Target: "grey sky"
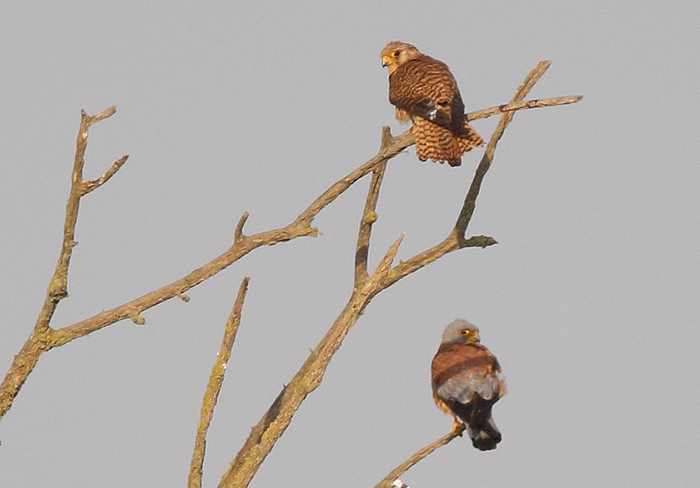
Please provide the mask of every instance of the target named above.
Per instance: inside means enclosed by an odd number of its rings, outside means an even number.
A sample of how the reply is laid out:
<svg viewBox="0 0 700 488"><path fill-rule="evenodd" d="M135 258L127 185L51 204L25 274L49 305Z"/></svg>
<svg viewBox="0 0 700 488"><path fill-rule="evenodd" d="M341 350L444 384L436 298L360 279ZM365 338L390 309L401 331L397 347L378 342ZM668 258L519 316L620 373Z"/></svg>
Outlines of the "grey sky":
<svg viewBox="0 0 700 488"><path fill-rule="evenodd" d="M491 234L499 245L456 252L401 281L374 299L335 357L320 388L310 396L250 486L372 486L414 451L449 431L452 422L433 406L428 367L446 323L461 316L480 326L483 342L500 358L510 392L493 410L504 439L495 452L477 452L466 439L454 441L401 477L413 488L473 486L512 487L698 487L696 465L700 448L699 330L700 304L700 180L698 103L700 16L696 2L476 2L230 3L204 7L184 2L27 2L0 5L0 364L3 376L32 329L58 255L80 108L94 114L116 104L118 114L92 128L85 176L96 177L124 153L131 158L112 181L83 200L69 280L70 298L60 304L53 326L68 325L182 277L228 248L239 216L249 210L248 233L286 225L328 186L377 153L382 124L402 132L387 98L387 76L378 54L387 41L401 39L450 65L469 111L507 102L526 74L543 58L555 61L530 98L583 94L580 104L518 113L506 132L484 184L469 234ZM367 182L362 181L316 218L323 235L258 250L189 293L191 302L170 301L144 313L145 327L125 321L44 355L0 425L0 484L4 487L171 487L185 484L204 386L241 278L252 277L242 323L208 441L204 483L214 487L249 431L336 317L351 292L354 244ZM442 240L452 227L481 151L466 156L460 169L418 161L412 148L390 162L379 203L371 250L372 264L401 233L406 233L398 258L406 258ZM495 128L496 118L473 123L485 138Z"/></svg>

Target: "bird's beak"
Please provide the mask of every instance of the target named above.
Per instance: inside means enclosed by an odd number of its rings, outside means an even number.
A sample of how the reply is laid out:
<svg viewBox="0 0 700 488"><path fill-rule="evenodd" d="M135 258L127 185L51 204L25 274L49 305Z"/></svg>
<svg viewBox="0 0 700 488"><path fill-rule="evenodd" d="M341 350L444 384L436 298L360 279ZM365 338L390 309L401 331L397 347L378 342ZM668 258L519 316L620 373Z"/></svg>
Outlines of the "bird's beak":
<svg viewBox="0 0 700 488"><path fill-rule="evenodd" d="M382 67L387 67L389 63L388 64L388 59L386 57L382 57Z"/></svg>

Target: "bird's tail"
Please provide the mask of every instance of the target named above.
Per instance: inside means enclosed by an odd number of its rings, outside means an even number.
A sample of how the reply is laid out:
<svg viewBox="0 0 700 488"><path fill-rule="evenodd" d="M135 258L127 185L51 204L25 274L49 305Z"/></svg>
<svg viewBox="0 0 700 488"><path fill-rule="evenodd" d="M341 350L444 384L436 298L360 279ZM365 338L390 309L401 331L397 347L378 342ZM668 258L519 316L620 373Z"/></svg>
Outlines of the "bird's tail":
<svg viewBox="0 0 700 488"><path fill-rule="evenodd" d="M475 421L467 425L467 430L474 447L482 451L486 451L495 449L498 443L502 440L502 436L491 416L489 416L484 422L477 424Z"/></svg>
<svg viewBox="0 0 700 488"><path fill-rule="evenodd" d="M459 140L460 146L463 152L466 152L470 150L474 147L478 147L483 146L484 142L483 140L473 127L470 126L466 120L465 120L464 124L461 129L459 134L457 136Z"/></svg>
<svg viewBox="0 0 700 488"><path fill-rule="evenodd" d="M418 158L422 161L429 159L441 163L446 162L451 166L460 166L462 154L476 147L483 145L483 140L475 130L467 123L456 132L419 117L414 117L414 132L416 136L416 150Z"/></svg>

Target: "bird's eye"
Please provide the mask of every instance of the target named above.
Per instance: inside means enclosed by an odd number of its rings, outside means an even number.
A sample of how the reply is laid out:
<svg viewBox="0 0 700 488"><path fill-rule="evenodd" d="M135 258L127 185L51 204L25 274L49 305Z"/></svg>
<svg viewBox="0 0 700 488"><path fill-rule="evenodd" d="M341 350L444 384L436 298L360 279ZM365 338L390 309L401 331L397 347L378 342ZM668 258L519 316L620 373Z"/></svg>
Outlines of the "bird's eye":
<svg viewBox="0 0 700 488"><path fill-rule="evenodd" d="M395 57L399 57L400 53L400 50L396 50L393 52L393 56Z"/></svg>
<svg viewBox="0 0 700 488"><path fill-rule="evenodd" d="M463 330L460 330L460 334L463 335L469 335L469 330L465 329L461 329Z"/></svg>

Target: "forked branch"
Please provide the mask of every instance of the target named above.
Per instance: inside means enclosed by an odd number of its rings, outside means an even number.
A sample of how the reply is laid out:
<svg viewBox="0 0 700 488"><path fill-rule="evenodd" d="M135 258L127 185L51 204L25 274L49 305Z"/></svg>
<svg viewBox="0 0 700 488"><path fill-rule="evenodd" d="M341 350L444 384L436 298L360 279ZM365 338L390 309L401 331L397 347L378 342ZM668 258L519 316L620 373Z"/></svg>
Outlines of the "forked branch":
<svg viewBox="0 0 700 488"><path fill-rule="evenodd" d="M81 110L81 120L76 143L76 151L73 165L70 191L66 210L61 249L53 276L50 281L44 303L41 309L32 333L14 359L0 387L0 420L8 410L20 389L35 366L40 355L52 347L57 333L49 324L60 301L68 296L67 287L69 265L73 249L77 244L74 240L80 202L82 197L108 180L121 168L128 158L128 154L116 161L102 177L94 182L83 181L83 171L90 127L100 121L113 115L116 111L115 106L95 115L88 115Z"/></svg>

